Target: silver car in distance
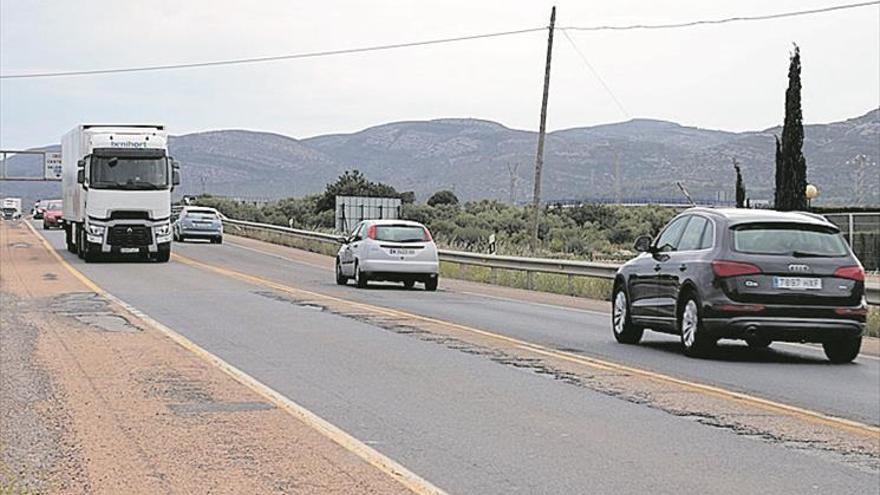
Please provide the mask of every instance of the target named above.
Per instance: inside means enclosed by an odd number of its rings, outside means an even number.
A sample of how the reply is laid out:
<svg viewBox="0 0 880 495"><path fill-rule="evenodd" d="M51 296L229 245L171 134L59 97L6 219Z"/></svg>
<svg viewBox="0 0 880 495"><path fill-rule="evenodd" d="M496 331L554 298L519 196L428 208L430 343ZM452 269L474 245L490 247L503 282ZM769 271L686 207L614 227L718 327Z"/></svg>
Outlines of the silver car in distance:
<svg viewBox="0 0 880 495"><path fill-rule="evenodd" d="M365 288L369 281L389 281L402 282L406 288L412 288L416 282L424 283L426 290L433 291L437 289L439 277L439 262L437 249L430 232L425 226L417 222L401 220L367 220L358 224L349 236L338 239L342 245L336 257L336 282L340 285L346 285L349 279L354 279L358 287Z"/></svg>

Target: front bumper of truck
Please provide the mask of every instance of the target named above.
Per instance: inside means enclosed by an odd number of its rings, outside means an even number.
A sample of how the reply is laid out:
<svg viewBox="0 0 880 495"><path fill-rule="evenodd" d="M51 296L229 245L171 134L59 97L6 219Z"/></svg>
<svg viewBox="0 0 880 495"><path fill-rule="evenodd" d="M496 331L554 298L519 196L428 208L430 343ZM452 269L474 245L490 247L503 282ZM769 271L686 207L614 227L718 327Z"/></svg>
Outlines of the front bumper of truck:
<svg viewBox="0 0 880 495"><path fill-rule="evenodd" d="M85 226L87 242L99 245L101 253L157 253L160 245L171 243L172 235L170 221L167 219L155 221L149 220L115 220L103 221L90 218Z"/></svg>

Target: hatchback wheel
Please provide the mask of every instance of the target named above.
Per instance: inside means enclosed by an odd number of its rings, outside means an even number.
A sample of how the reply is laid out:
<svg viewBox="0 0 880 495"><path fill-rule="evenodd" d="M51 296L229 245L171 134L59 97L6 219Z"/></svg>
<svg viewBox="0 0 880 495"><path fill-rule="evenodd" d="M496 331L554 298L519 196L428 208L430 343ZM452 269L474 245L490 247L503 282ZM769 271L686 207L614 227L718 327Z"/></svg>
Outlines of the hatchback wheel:
<svg viewBox="0 0 880 495"><path fill-rule="evenodd" d="M368 284L368 275L361 270L356 262L354 267L355 277L355 281L358 288L366 288Z"/></svg>
<svg viewBox="0 0 880 495"><path fill-rule="evenodd" d="M414 287L415 281L413 280L405 280L403 283L404 287L407 289L411 289Z"/></svg>
<svg viewBox="0 0 880 495"><path fill-rule="evenodd" d="M714 345L715 341L708 337L703 329L698 303L695 297L689 296L682 307L678 320L682 346L684 354L690 357L697 357L704 356Z"/></svg>
<svg viewBox="0 0 880 495"><path fill-rule="evenodd" d="M632 344L637 344L643 336L644 329L633 325L631 321L628 301L626 293L622 286L618 286L614 292L612 314L612 327L615 338L619 343Z"/></svg>
<svg viewBox="0 0 880 495"><path fill-rule="evenodd" d="M859 354L862 341L862 337L834 340L823 343L823 348L828 359L833 363L839 364L848 363L854 360Z"/></svg>
<svg viewBox="0 0 880 495"><path fill-rule="evenodd" d="M436 291L438 287L439 279L439 274L438 276L430 277L429 278L425 280L425 290L428 291Z"/></svg>
<svg viewBox="0 0 880 495"><path fill-rule="evenodd" d="M335 266L335 276L337 285L346 285L348 281L348 277L344 276L342 272L341 263L337 259Z"/></svg>

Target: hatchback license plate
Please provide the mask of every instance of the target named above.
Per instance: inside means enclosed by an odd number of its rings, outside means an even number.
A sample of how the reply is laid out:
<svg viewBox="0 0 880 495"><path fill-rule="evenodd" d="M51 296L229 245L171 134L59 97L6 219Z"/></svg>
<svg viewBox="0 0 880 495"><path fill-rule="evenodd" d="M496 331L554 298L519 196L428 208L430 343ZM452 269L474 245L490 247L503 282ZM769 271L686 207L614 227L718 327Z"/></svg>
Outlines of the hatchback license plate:
<svg viewBox="0 0 880 495"><path fill-rule="evenodd" d="M415 254L415 250L411 249L390 248L388 252L392 255L411 255Z"/></svg>
<svg viewBox="0 0 880 495"><path fill-rule="evenodd" d="M819 278L793 277L774 277L773 282L773 288L800 290L822 290L822 280Z"/></svg>

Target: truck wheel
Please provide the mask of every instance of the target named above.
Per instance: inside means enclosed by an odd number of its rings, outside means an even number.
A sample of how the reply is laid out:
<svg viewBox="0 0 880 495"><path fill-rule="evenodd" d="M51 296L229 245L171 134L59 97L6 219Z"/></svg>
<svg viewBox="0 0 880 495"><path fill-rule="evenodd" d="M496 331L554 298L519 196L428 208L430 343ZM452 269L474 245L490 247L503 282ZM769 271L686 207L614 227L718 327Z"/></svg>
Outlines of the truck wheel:
<svg viewBox="0 0 880 495"><path fill-rule="evenodd" d="M75 229L77 238L76 245L76 253L80 259L84 259L85 251L85 246L84 248L85 240L85 234L82 228L77 226Z"/></svg>
<svg viewBox="0 0 880 495"><path fill-rule="evenodd" d="M167 244L162 244L158 246L158 251L155 258L157 262L164 263L170 261L171 249L170 243L165 243Z"/></svg>
<svg viewBox="0 0 880 495"><path fill-rule="evenodd" d="M856 337L823 342L823 348L827 357L832 363L839 364L849 363L857 357L860 351L862 341L862 337Z"/></svg>

